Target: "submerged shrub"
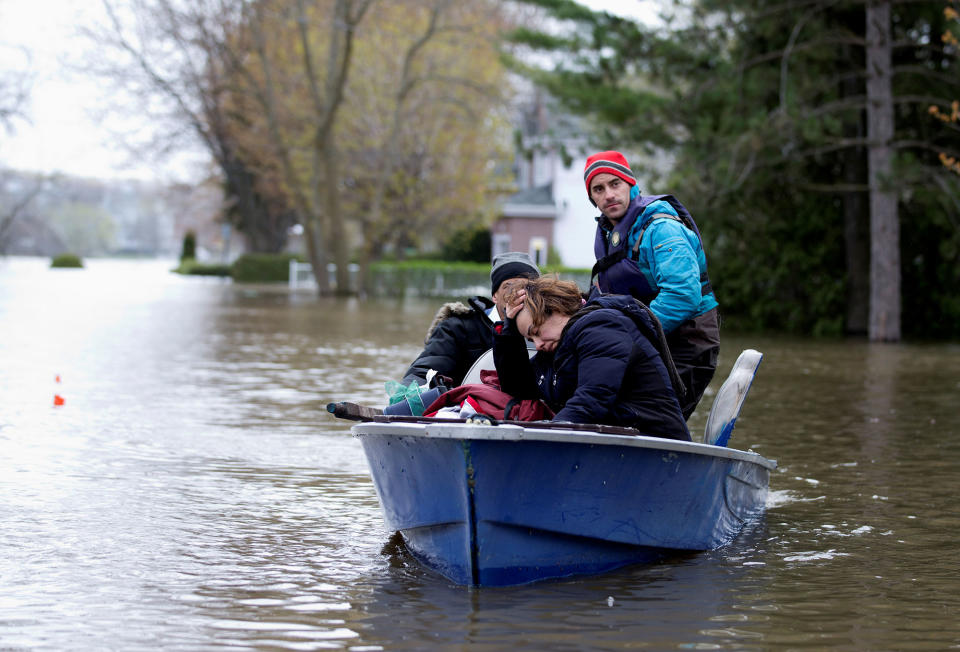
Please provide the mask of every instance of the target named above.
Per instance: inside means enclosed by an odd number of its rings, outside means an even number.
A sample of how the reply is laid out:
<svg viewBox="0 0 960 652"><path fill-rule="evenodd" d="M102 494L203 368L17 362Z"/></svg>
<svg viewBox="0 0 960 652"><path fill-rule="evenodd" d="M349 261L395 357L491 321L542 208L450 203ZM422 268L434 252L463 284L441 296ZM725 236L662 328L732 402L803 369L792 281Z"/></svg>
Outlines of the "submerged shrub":
<svg viewBox="0 0 960 652"><path fill-rule="evenodd" d="M231 272L233 279L238 282L289 282L289 266L290 260L299 260L299 256L289 253L279 254L257 253L251 253L240 256L232 265Z"/></svg>
<svg viewBox="0 0 960 652"><path fill-rule="evenodd" d="M51 263L51 268L83 268L84 266L81 258L77 255L69 253L64 253L53 257Z"/></svg>
<svg viewBox="0 0 960 652"><path fill-rule="evenodd" d="M196 233L192 230L188 230L185 234L182 242L182 246L180 258L181 261L192 260L196 259Z"/></svg>
<svg viewBox="0 0 960 652"><path fill-rule="evenodd" d="M212 264L200 263L193 259L184 259L180 264L173 272L184 275L211 276L230 277L232 272L231 265L224 263L216 263Z"/></svg>

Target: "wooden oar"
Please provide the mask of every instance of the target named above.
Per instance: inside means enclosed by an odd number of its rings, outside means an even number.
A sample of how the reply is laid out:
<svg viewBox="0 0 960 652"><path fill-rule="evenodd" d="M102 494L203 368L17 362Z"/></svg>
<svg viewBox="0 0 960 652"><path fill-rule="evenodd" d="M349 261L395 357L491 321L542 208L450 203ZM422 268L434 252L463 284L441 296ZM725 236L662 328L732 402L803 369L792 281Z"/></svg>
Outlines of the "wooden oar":
<svg viewBox="0 0 960 652"><path fill-rule="evenodd" d="M639 431L633 428L607 425L583 424L566 422L498 420L480 415L474 416L468 419L452 417L429 417L402 415L386 415L378 408L364 406L349 402L340 402L327 404L328 412L339 418L355 421L371 421L381 423L419 423L424 424L481 422L493 425L502 424L541 429L557 429L592 432L607 434L640 435Z"/></svg>
<svg viewBox="0 0 960 652"><path fill-rule="evenodd" d="M364 406L349 402L327 403L327 411L338 418L356 421L371 421L375 417L383 414L381 409L372 407Z"/></svg>

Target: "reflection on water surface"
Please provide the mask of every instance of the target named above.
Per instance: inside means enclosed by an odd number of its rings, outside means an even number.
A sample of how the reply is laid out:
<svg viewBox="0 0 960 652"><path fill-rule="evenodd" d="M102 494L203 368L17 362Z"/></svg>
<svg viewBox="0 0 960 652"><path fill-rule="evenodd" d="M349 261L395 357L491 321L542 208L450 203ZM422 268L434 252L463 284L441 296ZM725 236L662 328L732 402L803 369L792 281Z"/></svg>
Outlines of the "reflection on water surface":
<svg viewBox="0 0 960 652"><path fill-rule="evenodd" d="M0 259L0 648L17 649L275 648L280 649L551 648L754 648L938 649L958 644L958 494L960 347L948 344L890 345L724 335L721 367L726 371L742 348L755 347L766 355L731 442L778 460L767 516L724 549L598 576L522 587L472 590L452 586L416 565L386 530L358 442L322 408L332 399L382 404L384 380L397 378L417 352L436 302L329 300L269 287L240 287L217 280L181 278L166 272L171 263L90 260L86 270L49 270L43 260ZM691 429L702 432L705 413L693 416ZM65 397L65 406L53 407L53 394Z"/></svg>

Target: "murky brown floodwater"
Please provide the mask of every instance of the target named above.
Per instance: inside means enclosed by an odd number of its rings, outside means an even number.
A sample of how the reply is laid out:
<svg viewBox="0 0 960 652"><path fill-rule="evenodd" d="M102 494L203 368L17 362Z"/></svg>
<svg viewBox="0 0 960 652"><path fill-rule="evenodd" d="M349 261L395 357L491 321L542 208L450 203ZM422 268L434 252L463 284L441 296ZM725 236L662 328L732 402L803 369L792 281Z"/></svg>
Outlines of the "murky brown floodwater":
<svg viewBox="0 0 960 652"><path fill-rule="evenodd" d="M960 345L880 345L724 335L723 375L742 348L753 346L766 354L731 443L778 459L767 516L725 549L603 575L506 589L465 590L423 570L389 539L358 441L323 409L331 399L383 404L383 381L399 376L416 353L437 302L398 303L325 300L276 288L244 288L216 280L176 277L163 262L93 261L82 271L48 270L45 260L0 259L0 649L148 650L179 649L525 649L940 649L960 646L960 508ZM65 405L53 407L53 394L64 396ZM691 420L702 431L704 410Z"/></svg>

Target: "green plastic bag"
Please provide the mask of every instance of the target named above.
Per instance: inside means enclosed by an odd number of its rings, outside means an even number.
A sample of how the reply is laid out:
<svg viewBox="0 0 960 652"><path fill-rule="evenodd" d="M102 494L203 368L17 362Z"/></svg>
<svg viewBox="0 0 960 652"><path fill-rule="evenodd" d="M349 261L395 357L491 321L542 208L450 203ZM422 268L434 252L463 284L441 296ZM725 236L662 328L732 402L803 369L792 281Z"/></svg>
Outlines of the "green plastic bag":
<svg viewBox="0 0 960 652"><path fill-rule="evenodd" d="M396 381L387 381L385 384L385 389L388 396L388 404L392 405L401 401L406 400L410 406L411 414L415 416L422 416L425 408L420 395L420 388L416 381L412 381L409 386L405 386L401 383Z"/></svg>

